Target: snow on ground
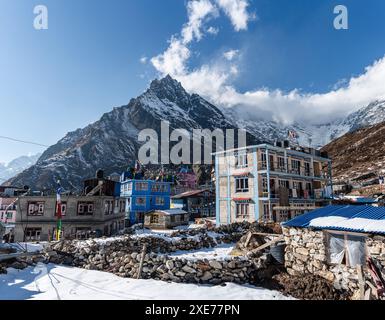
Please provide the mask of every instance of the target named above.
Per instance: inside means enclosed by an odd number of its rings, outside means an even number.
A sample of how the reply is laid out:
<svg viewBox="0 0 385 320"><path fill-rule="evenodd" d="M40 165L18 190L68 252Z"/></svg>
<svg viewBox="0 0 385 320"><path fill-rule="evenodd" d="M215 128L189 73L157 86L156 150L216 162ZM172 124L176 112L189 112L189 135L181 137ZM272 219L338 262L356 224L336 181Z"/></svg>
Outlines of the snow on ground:
<svg viewBox="0 0 385 320"><path fill-rule="evenodd" d="M229 283L224 286L216 286L170 283L153 280L141 280L122 278L109 273L55 265L48 265L38 264L37 268L32 267L22 270L8 269L8 274L0 276L0 300L118 300L243 300L291 300L278 292L247 285L238 285Z"/></svg>
<svg viewBox="0 0 385 320"><path fill-rule="evenodd" d="M193 260L200 259L208 259L225 260L226 258L230 258L230 253L234 247L235 244L222 244L212 248L205 248L189 251L177 251L173 253L168 255L168 256L176 258Z"/></svg>
<svg viewBox="0 0 385 320"><path fill-rule="evenodd" d="M22 242L19 243L1 244L3 248L13 248L17 250L18 251L37 252L41 251L47 243L41 242L43 243L20 243Z"/></svg>

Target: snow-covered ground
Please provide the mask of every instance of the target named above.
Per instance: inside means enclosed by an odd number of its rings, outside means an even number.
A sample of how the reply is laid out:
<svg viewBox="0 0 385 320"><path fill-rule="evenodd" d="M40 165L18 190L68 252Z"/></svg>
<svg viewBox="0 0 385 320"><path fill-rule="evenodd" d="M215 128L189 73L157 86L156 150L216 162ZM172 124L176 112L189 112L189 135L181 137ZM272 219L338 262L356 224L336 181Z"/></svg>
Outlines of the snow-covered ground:
<svg viewBox="0 0 385 320"><path fill-rule="evenodd" d="M231 257L230 254L235 244L222 244L212 248L204 248L196 250L188 251L177 251L171 254L168 255L171 257L175 257L175 258L196 260L197 259L209 259L223 260Z"/></svg>
<svg viewBox="0 0 385 320"><path fill-rule="evenodd" d="M0 300L25 300L29 299L36 300L207 300L285 300L289 299L278 292L246 285L238 285L229 283L224 286L214 286L170 283L152 280L140 280L121 278L112 274L98 271L93 271L70 267L59 266L51 264L47 265L39 264L36 268L31 267L23 270L8 269L8 274L0 276Z"/></svg>

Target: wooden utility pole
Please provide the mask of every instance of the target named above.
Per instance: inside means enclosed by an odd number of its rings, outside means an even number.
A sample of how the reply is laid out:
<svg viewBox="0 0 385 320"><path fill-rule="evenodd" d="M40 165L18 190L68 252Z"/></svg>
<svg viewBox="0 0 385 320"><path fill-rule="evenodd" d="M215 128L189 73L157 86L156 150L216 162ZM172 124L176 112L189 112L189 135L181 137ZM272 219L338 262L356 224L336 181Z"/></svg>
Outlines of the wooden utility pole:
<svg viewBox="0 0 385 320"><path fill-rule="evenodd" d="M143 267L144 259L146 254L147 248L147 244L145 243L144 242L143 249L141 256L140 263L137 275L137 279L140 279L141 277L141 275Z"/></svg>

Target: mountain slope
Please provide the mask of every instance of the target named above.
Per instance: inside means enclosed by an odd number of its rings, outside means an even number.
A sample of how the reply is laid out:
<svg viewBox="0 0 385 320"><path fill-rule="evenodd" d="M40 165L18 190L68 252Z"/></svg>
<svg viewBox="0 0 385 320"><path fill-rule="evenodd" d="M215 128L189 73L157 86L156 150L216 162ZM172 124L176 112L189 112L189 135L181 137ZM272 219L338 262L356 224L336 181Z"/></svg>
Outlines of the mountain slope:
<svg viewBox="0 0 385 320"><path fill-rule="evenodd" d="M28 185L39 190L50 189L54 188L57 179L61 179L65 188L80 192L82 179L95 175L95 171L101 168L106 170L106 174L122 171L136 159L140 145L138 141L138 133L144 129L154 129L160 138L160 126L162 119L170 122L170 130L177 129L187 129L190 133L192 129L232 129L243 128L248 131L248 144L263 142L272 143L277 139L281 140L286 139L288 130L296 130L300 137L299 142L304 145L311 143L315 146L320 147L343 134L369 124L385 121L385 102L376 102L350 115L345 119L339 120L332 123L318 126L312 126L304 124L294 124L290 126L284 126L276 122L263 120L261 115L255 113L247 114L237 107L228 109L218 108L198 95L187 93L179 82L168 76L160 80L154 80L147 91L124 106L116 108L102 116L100 120L84 128L69 133L56 144L47 149L42 155L36 164L7 182L19 185Z"/></svg>
<svg viewBox="0 0 385 320"><path fill-rule="evenodd" d="M330 157L333 159L333 175L336 180L345 181L351 180L366 174L379 177L378 176L381 170L385 169L385 122L384 122L348 133L332 142L323 148L323 150L328 152Z"/></svg>
<svg viewBox="0 0 385 320"><path fill-rule="evenodd" d="M356 131L358 129L374 125L385 121L385 101L374 101L368 105L348 115L346 118L338 119L331 123L319 125L303 125L295 124L294 126L300 134L300 142L305 145L308 143L309 137L312 141L313 146L319 148L340 137L347 133Z"/></svg>
<svg viewBox="0 0 385 320"><path fill-rule="evenodd" d="M0 184L13 177L35 164L41 155L42 154L35 154L37 155L27 156L22 156L15 159L10 162L6 165L2 164L0 164Z"/></svg>
<svg viewBox="0 0 385 320"><path fill-rule="evenodd" d="M95 175L96 170L100 168L105 169L107 174L124 170L137 156L137 152L140 146L138 142L138 134L141 130L149 128L155 130L160 138L160 126L162 119L170 122L170 130L178 128L190 130L194 128L199 129L236 129L232 122L226 118L219 109L196 94L189 95L179 83L168 76L161 80L154 80L147 91L137 98L130 101L128 105L113 109L112 111L103 115L100 120L82 129L69 133L55 145L46 150L35 165L8 182L11 184L28 185L36 189L52 189L55 185L55 181L60 178L65 188L80 191L82 179Z"/></svg>

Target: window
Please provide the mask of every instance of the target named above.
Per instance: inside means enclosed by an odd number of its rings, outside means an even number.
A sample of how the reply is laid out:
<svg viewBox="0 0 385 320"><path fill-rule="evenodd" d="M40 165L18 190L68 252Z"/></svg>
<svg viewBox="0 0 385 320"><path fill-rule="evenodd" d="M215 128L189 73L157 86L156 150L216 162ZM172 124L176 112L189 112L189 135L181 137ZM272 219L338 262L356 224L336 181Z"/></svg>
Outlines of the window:
<svg viewBox="0 0 385 320"><path fill-rule="evenodd" d="M76 238L81 240L90 238L91 232L91 228L87 227L78 227L75 232L76 234Z"/></svg>
<svg viewBox="0 0 385 320"><path fill-rule="evenodd" d="M52 230L52 235L49 236L51 237L53 241L56 241L57 239L57 235L56 231L57 229L55 226ZM65 238L64 237L65 231L63 227L61 229L61 239Z"/></svg>
<svg viewBox="0 0 385 320"><path fill-rule="evenodd" d="M237 155L236 156L236 167L240 168L244 168L248 166L248 158L247 153L243 152L245 153L240 153Z"/></svg>
<svg viewBox="0 0 385 320"><path fill-rule="evenodd" d="M305 174L306 176L310 176L311 175L310 172L310 164L309 162L305 162L304 166L305 164Z"/></svg>
<svg viewBox="0 0 385 320"><path fill-rule="evenodd" d="M289 216L289 212L286 210L279 210L278 213L278 217L279 221L277 222L283 222L287 221Z"/></svg>
<svg viewBox="0 0 385 320"><path fill-rule="evenodd" d="M300 173L300 161L298 160L291 160L292 172L292 173L297 174L299 175Z"/></svg>
<svg viewBox="0 0 385 320"><path fill-rule="evenodd" d="M268 193L268 189L267 178L263 178L262 181L262 192L264 193Z"/></svg>
<svg viewBox="0 0 385 320"><path fill-rule="evenodd" d="M78 215L93 215L94 209L94 207L93 202L79 202L78 205Z"/></svg>
<svg viewBox="0 0 385 320"><path fill-rule="evenodd" d="M267 156L265 152L266 151L262 151L261 156L261 169L266 169L267 167Z"/></svg>
<svg viewBox="0 0 385 320"><path fill-rule="evenodd" d="M28 215L31 216L43 216L44 214L44 207L45 203L43 202L29 202L28 205Z"/></svg>
<svg viewBox="0 0 385 320"><path fill-rule="evenodd" d="M7 219L12 219L13 217L13 213L11 212L7 212Z"/></svg>
<svg viewBox="0 0 385 320"><path fill-rule="evenodd" d="M40 228L27 228L26 227L25 232L26 241L40 241L40 238L42 229Z"/></svg>
<svg viewBox="0 0 385 320"><path fill-rule="evenodd" d="M328 255L329 263L334 264L344 264L350 267L355 267L358 265L366 265L366 238L363 236L348 234L340 234L328 233Z"/></svg>
<svg viewBox="0 0 385 320"><path fill-rule="evenodd" d="M126 190L127 192L131 192L132 190L133 184L134 183L130 182L126 184Z"/></svg>
<svg viewBox="0 0 385 320"><path fill-rule="evenodd" d="M279 187L288 188L289 188L289 181L287 180L279 180Z"/></svg>
<svg viewBox="0 0 385 320"><path fill-rule="evenodd" d="M135 187L136 191L148 191L148 182L136 182Z"/></svg>
<svg viewBox="0 0 385 320"><path fill-rule="evenodd" d="M268 203L264 203L263 208L263 215L264 221L271 221L270 206Z"/></svg>
<svg viewBox="0 0 385 320"><path fill-rule="evenodd" d="M159 222L159 216L157 215L151 215L151 223L154 224L158 224Z"/></svg>
<svg viewBox="0 0 385 320"><path fill-rule="evenodd" d="M249 190L249 182L248 178L236 178L236 192L248 192Z"/></svg>
<svg viewBox="0 0 385 320"><path fill-rule="evenodd" d="M161 183L154 183L151 188L152 193L153 192L157 192L155 193L163 192L161 193L167 192L167 184Z"/></svg>
<svg viewBox="0 0 385 320"><path fill-rule="evenodd" d="M281 171L285 171L286 169L286 167L285 158L281 157L278 157L278 169Z"/></svg>
<svg viewBox="0 0 385 320"><path fill-rule="evenodd" d="M171 215L170 217L170 221L171 223L175 223L176 221L176 216L175 215Z"/></svg>
<svg viewBox="0 0 385 320"><path fill-rule="evenodd" d="M163 197L156 197L155 200L155 202L157 206L164 206L165 204L165 198Z"/></svg>
<svg viewBox="0 0 385 320"><path fill-rule="evenodd" d="M67 204L66 202L62 202L61 205L61 212L62 216L65 216L66 214ZM56 207L55 212L55 217L58 213L58 205L56 202L55 209Z"/></svg>
<svg viewBox="0 0 385 320"><path fill-rule="evenodd" d="M236 203L236 217L238 218L242 218L244 219L249 217L249 204L247 203Z"/></svg>
<svg viewBox="0 0 385 320"><path fill-rule="evenodd" d="M104 211L105 215L109 215L113 214L113 209L114 201L112 200L106 200L104 206Z"/></svg>
<svg viewBox="0 0 385 320"><path fill-rule="evenodd" d="M137 206L145 206L146 204L146 198L144 197L137 197L136 200L136 202L135 202Z"/></svg>
<svg viewBox="0 0 385 320"><path fill-rule="evenodd" d="M125 212L125 200L120 200L119 203L119 211L120 213Z"/></svg>

